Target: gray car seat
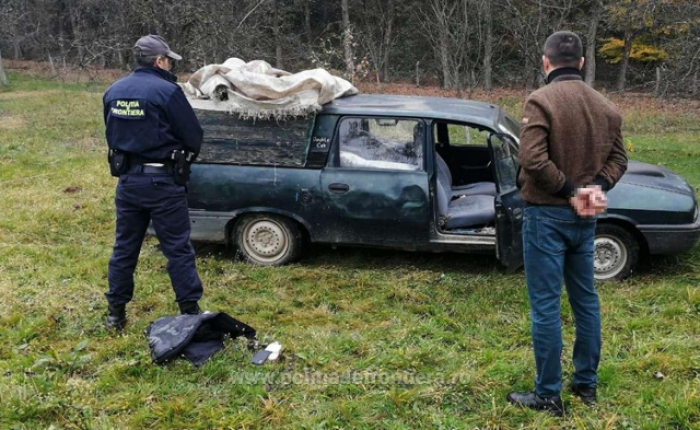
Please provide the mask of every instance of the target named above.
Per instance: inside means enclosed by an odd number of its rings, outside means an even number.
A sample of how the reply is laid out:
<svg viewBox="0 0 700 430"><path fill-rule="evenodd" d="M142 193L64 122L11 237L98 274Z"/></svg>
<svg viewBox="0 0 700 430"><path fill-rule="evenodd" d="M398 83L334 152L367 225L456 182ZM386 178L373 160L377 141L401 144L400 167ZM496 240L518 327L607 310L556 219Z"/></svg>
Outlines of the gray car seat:
<svg viewBox="0 0 700 430"><path fill-rule="evenodd" d="M446 230L451 230L470 227L483 226L490 224L495 218L494 196L482 195L474 195L453 200L451 200L451 195L439 179L436 188L437 194L438 210L439 214L444 221L443 228Z"/></svg>
<svg viewBox="0 0 700 430"><path fill-rule="evenodd" d="M438 178L445 188L450 191L451 198L455 198L461 196L484 195L496 197L497 193L496 186L494 182L482 182L454 187L452 184L452 178L450 170L447 164L441 156L435 151L436 159L436 163Z"/></svg>

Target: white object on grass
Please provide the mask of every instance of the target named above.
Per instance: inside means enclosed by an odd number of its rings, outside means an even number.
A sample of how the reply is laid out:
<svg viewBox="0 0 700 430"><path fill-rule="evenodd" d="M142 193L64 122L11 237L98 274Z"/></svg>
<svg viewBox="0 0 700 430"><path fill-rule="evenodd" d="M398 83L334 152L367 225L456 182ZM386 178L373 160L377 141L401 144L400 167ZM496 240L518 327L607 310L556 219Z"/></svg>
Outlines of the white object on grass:
<svg viewBox="0 0 700 430"><path fill-rule="evenodd" d="M268 361L273 361L277 359L282 348L281 344L279 342L275 341L267 346L264 350L271 352L271 353L268 357Z"/></svg>

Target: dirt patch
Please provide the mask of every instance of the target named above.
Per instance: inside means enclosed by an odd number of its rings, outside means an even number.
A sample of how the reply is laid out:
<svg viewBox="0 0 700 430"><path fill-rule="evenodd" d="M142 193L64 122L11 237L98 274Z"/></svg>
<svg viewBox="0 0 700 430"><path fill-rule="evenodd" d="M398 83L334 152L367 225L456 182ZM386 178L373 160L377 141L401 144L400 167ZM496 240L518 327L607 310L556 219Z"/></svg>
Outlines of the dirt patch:
<svg viewBox="0 0 700 430"><path fill-rule="evenodd" d="M697 116L700 111L700 100L682 99L675 98L673 99L662 99L644 94L635 93L631 93L623 96L617 95L608 96L610 99L625 112L630 111L640 111L657 115L661 113L671 116L680 115L689 115Z"/></svg>
<svg viewBox="0 0 700 430"><path fill-rule="evenodd" d="M81 192L83 189L82 187L72 186L73 187L69 187L62 191L65 193L68 194L73 194Z"/></svg>
<svg viewBox="0 0 700 430"><path fill-rule="evenodd" d="M92 66L88 67L84 67L68 64L57 63L52 65L48 62L44 62L17 60L10 60L4 59L6 70L19 71L30 74L34 74L43 78L49 78L65 83L86 83L91 82L96 83L101 82L108 83L122 77L129 72L117 69L105 69Z"/></svg>
<svg viewBox="0 0 700 430"><path fill-rule="evenodd" d="M67 187L64 191L64 193L70 194L74 194L79 192L82 191L82 187L78 186L69 186L71 187Z"/></svg>
<svg viewBox="0 0 700 430"><path fill-rule="evenodd" d="M443 89L438 86L418 86L408 83L391 83L378 85L374 83L361 83L355 84L361 92L379 94L412 95L469 99L486 102L497 103L501 100L507 99L525 101L529 92L524 90L501 88L497 88L489 93L477 88L471 92L464 90L460 93L456 91ZM624 95L612 94L605 95L625 112L638 110L658 113L662 112L668 115L679 115L696 114L700 109L700 100L682 99L665 99L657 98L647 94L630 92Z"/></svg>
<svg viewBox="0 0 700 430"><path fill-rule="evenodd" d="M501 88L496 89L490 92L486 92L478 87L471 91L467 90L457 91L444 89L438 86L415 86L415 84L398 82L381 84L361 82L356 84L359 90L364 93L407 95L413 95L439 97L461 98L482 101L491 101L507 97L525 98L527 93L521 90Z"/></svg>
<svg viewBox="0 0 700 430"><path fill-rule="evenodd" d="M62 92L58 90L47 90L45 91L16 91L4 93L0 93L0 100L14 100L23 98L38 97L43 97L53 94Z"/></svg>
<svg viewBox="0 0 700 430"><path fill-rule="evenodd" d="M428 96L458 98L475 100L493 103L498 103L506 99L520 103L524 102L529 92L522 88L497 88L489 93L478 87L472 90L466 89L458 92L453 90L446 90L437 85L424 85L418 86L409 82L397 82L377 84L376 82L356 82L355 84L362 93ZM129 70L99 68L94 66L84 67L68 64L52 64L45 62L14 60L4 59L6 69L24 72L44 79L48 78L67 83L110 83L128 74ZM669 115L686 115L690 113L694 114L700 110L700 100L680 99L662 99L656 98L646 93L630 92L623 95L613 94L605 94L625 112L638 110L660 112ZM10 93L0 94L0 99L21 97L25 94L38 95L42 92ZM179 82L186 82L191 73L179 73L178 78Z"/></svg>
<svg viewBox="0 0 700 430"><path fill-rule="evenodd" d="M0 114L0 129L9 130L14 130L24 128L25 122L21 117L4 115Z"/></svg>

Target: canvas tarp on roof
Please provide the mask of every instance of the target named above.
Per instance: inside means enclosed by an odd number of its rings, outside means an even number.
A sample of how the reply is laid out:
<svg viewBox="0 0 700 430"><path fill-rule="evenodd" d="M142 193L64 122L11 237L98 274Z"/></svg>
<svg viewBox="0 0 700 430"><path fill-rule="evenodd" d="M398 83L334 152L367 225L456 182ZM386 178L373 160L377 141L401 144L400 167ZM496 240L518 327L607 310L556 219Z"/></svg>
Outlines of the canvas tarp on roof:
<svg viewBox="0 0 700 430"><path fill-rule="evenodd" d="M238 114L245 118L259 118L301 116L320 111L322 105L339 97L357 94L358 90L348 81L332 75L324 69L314 69L292 74L272 67L265 61L252 61L247 63L237 58L231 58L219 65L208 65L196 71L182 87L191 100L192 104L200 109L223 110Z"/></svg>

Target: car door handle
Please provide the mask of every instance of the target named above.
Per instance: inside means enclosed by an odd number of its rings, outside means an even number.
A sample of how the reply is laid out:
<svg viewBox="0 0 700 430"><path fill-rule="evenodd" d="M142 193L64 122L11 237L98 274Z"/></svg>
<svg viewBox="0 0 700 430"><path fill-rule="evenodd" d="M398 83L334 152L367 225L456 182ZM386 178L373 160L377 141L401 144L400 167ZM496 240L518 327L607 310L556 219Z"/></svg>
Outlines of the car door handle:
<svg viewBox="0 0 700 430"><path fill-rule="evenodd" d="M349 185L345 184L335 183L328 185L328 188L332 193L341 194L348 192L350 189Z"/></svg>

